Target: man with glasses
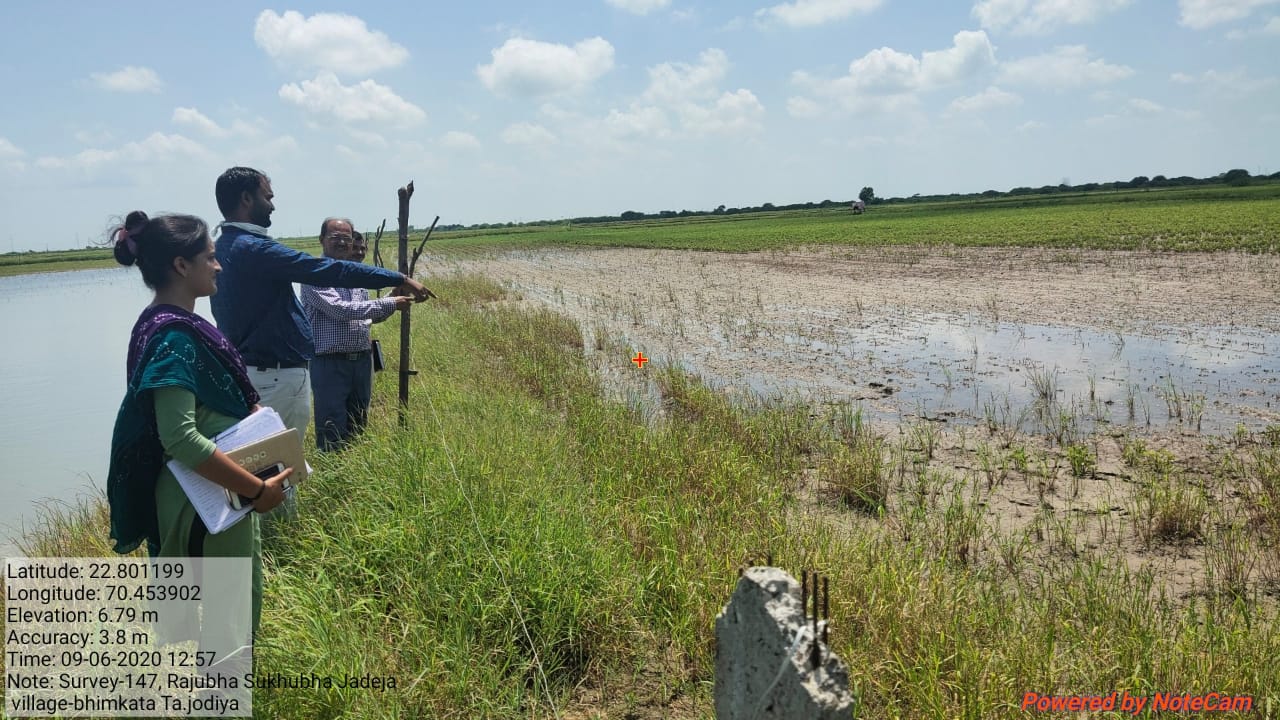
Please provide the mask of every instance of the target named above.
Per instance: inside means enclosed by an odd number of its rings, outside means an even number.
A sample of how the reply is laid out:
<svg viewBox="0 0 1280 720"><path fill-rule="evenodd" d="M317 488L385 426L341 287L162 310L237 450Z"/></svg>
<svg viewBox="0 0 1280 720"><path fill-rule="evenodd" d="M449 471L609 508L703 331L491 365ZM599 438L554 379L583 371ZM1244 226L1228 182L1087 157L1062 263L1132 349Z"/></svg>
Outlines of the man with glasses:
<svg viewBox="0 0 1280 720"><path fill-rule="evenodd" d="M396 310L410 307L414 297L399 296L371 299L365 289L303 285L301 289L302 305L312 329L315 351L310 373L317 446L326 452L340 449L364 428L371 397L372 371L370 324L388 319ZM322 225L320 239L324 256L331 259L358 262L356 238L351 221L344 218L327 218Z"/></svg>

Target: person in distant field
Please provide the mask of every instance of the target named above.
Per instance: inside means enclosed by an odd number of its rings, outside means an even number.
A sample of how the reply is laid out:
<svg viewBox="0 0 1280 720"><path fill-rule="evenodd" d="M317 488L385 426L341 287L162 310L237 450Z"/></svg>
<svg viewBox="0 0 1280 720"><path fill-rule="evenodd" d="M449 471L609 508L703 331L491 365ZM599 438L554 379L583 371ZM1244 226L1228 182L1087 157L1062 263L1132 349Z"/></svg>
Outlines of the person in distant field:
<svg viewBox="0 0 1280 720"><path fill-rule="evenodd" d="M249 379L240 353L216 327L193 312L196 298L217 294L220 266L205 222L187 214L151 218L135 210L113 234L115 257L123 265L138 265L144 282L155 291L154 299L142 312L131 332L127 362L127 389L114 425L107 490L110 512L110 533L116 553L129 553L145 541L152 557L252 557L252 623L256 632L262 600L261 536L256 512L215 536L210 533L166 463L174 458L215 483L252 500L255 511L266 512L285 500L285 482L293 468L262 481L219 451L211 438L250 414L260 399Z"/></svg>
<svg viewBox="0 0 1280 720"><path fill-rule="evenodd" d="M308 365L315 353L310 325L293 290L292 283L341 288L393 288L419 302L435 295L420 283L397 272L327 257L318 258L278 243L268 233L274 208L271 180L257 169L233 166L218 178L214 194L224 218L216 244L217 258L222 267L222 291L211 298L212 311L220 329L242 354L252 383L262 397L261 404L275 408L286 424L304 435L312 414Z"/></svg>
<svg viewBox="0 0 1280 720"><path fill-rule="evenodd" d="M319 449L326 452L340 449L361 432L366 422L371 396L373 367L371 352L370 324L385 320L397 310L409 308L413 301L413 297L395 296L371 299L365 289L303 285L301 289L302 306L312 329L316 355L311 364L311 387L314 397L315 436ZM320 234L322 249L328 259L357 261L355 234L349 219L330 217L322 223Z"/></svg>

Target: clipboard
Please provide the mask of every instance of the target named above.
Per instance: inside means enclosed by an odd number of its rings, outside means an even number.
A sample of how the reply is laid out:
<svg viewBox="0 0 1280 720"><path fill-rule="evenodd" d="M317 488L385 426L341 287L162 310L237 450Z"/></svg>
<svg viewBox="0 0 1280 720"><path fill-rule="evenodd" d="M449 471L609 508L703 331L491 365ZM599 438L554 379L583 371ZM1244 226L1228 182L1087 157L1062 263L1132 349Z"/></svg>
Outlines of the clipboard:
<svg viewBox="0 0 1280 720"><path fill-rule="evenodd" d="M273 408L263 408L213 438L217 447L250 472L255 472L278 462L294 469L290 478L292 486L288 493L305 479L310 469L306 463L302 447L302 438L295 430L285 427L278 413ZM211 534L217 534L234 525L254 509L247 506L237 510L228 505L224 488L176 460L170 460L167 464Z"/></svg>

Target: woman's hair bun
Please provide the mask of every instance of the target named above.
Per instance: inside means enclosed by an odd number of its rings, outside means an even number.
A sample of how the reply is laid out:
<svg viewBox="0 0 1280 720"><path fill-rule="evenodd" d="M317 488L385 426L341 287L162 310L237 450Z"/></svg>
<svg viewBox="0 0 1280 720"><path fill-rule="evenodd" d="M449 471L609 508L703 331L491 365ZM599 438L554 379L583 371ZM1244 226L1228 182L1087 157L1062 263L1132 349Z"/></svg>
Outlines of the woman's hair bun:
<svg viewBox="0 0 1280 720"><path fill-rule="evenodd" d="M135 237L138 235L149 220L145 212L140 210L136 210L129 213L125 221L123 229Z"/></svg>
<svg viewBox="0 0 1280 720"><path fill-rule="evenodd" d="M113 233L114 246L113 254L118 263L127 266L131 266L135 264L138 255L137 248L137 240L150 220L144 211L136 210L128 214L123 225L117 228Z"/></svg>

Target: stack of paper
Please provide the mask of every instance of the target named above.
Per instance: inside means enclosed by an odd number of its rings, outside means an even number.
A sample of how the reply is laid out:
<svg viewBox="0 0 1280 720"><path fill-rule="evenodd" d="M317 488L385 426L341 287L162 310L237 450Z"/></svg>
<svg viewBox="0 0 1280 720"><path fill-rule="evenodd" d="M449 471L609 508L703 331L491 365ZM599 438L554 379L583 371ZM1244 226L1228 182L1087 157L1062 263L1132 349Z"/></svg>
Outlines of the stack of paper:
<svg viewBox="0 0 1280 720"><path fill-rule="evenodd" d="M310 469L302 457L301 439L295 431L290 431L292 436L280 434L286 429L278 413L272 408L264 407L213 438L217 447L235 460L246 455L257 455L256 448L270 447L270 455L252 467L246 467L251 473L280 461L294 469L287 492L292 492L296 484L304 480ZM231 509L224 487L206 478L176 460L169 460L168 465L211 534L217 534L232 526L252 511L252 507L246 506L238 510ZM288 441L283 450L279 450L281 437Z"/></svg>

